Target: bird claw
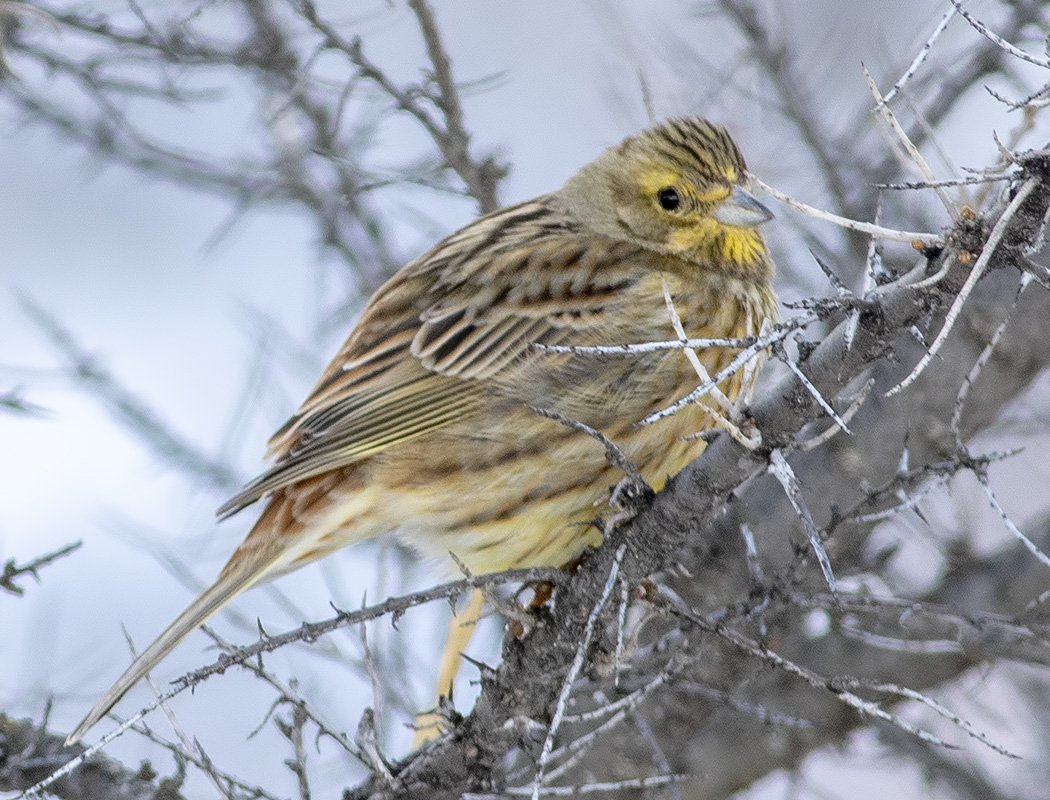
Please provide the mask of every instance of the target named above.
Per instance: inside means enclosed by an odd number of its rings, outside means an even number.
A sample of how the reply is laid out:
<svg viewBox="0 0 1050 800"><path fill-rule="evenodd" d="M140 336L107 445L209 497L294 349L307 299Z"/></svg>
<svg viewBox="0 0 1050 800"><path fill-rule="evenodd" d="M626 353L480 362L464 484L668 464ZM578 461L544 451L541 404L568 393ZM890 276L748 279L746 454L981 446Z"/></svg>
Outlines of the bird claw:
<svg viewBox="0 0 1050 800"><path fill-rule="evenodd" d="M603 530L606 535L619 525L632 519L639 513L648 506L655 494L654 490L644 481L635 476L627 475L619 481L612 490L608 504L613 508L615 513L610 517L602 521Z"/></svg>

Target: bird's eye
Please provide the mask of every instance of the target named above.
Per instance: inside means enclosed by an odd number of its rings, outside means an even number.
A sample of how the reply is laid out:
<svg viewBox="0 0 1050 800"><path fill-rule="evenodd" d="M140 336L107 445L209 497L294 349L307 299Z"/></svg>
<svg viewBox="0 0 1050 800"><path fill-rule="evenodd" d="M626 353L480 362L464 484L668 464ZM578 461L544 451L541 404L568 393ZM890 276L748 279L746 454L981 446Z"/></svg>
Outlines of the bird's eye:
<svg viewBox="0 0 1050 800"><path fill-rule="evenodd" d="M666 210L673 210L679 207L680 203L680 198L677 190L673 187L666 187L659 190L657 194L658 201L662 208Z"/></svg>

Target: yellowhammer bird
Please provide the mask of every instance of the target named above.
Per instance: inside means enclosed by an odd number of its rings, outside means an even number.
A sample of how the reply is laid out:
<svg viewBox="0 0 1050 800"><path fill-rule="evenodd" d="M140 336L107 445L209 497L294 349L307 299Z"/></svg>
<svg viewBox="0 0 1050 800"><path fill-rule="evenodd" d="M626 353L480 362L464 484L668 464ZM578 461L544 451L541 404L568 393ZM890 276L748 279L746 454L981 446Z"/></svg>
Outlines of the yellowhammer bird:
<svg viewBox="0 0 1050 800"><path fill-rule="evenodd" d="M701 453L704 444L691 435L717 424L709 409L697 403L645 427L638 421L686 395L698 382L696 366L682 349L622 357L550 352L534 345L610 345L696 337L741 337L756 334L764 321L777 318L773 265L757 227L773 215L746 190L746 163L727 131L700 118L673 119L627 139L578 171L559 191L491 213L445 239L395 274L369 301L359 321L303 405L268 443L273 466L220 509L225 516L265 498L263 514L212 585L135 660L68 739L75 742L182 639L243 590L359 541L394 531L423 553L449 563L451 551L475 574L523 566L564 566L602 538L590 521L622 474L607 462L603 446L596 439L536 413L536 408L584 423L614 440L655 488ZM726 347L698 350L699 360L712 376L739 352ZM742 391L739 373L720 387L731 400Z"/></svg>

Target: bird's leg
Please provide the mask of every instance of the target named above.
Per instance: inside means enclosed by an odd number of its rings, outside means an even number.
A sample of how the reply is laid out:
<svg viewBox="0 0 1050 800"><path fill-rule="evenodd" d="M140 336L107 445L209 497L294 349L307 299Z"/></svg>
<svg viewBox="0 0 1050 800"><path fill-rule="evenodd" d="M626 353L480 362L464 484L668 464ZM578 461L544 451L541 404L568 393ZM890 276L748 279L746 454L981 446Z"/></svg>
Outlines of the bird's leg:
<svg viewBox="0 0 1050 800"><path fill-rule="evenodd" d="M451 698L455 679L458 673L460 659L463 651L467 646L481 617L484 601L484 596L481 589L475 588L472 592L466 607L461 611L454 613L450 619L445 647L442 655L435 697L435 708L439 708L443 698ZM413 750L443 733L443 716L435 711L430 711L416 716Z"/></svg>

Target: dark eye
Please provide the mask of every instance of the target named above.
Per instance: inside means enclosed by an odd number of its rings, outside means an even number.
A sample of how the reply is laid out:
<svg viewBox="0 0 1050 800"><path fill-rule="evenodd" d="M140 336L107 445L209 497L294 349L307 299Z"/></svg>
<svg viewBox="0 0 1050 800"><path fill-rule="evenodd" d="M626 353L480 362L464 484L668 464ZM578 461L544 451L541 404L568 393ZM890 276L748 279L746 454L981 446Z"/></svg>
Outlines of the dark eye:
<svg viewBox="0 0 1050 800"><path fill-rule="evenodd" d="M677 190L673 187L666 187L659 190L657 194L658 201L663 209L668 210L673 210L679 207L680 203L680 198Z"/></svg>

